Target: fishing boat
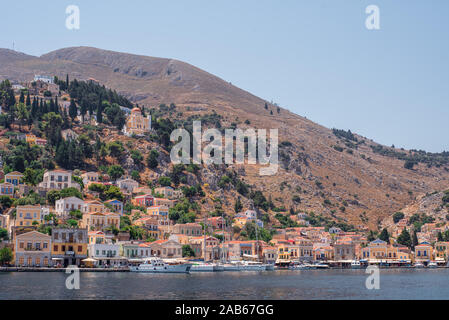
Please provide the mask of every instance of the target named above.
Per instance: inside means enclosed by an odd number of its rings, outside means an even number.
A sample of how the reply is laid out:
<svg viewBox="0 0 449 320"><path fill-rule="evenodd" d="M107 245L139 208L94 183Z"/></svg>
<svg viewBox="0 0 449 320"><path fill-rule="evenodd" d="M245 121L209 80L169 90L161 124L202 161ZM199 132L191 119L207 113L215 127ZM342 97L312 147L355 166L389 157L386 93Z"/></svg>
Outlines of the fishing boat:
<svg viewBox="0 0 449 320"><path fill-rule="evenodd" d="M157 257L150 257L152 258L145 259L144 263L142 263L137 266L130 266L129 268L131 272L154 273L189 273L191 268L192 264L188 263L175 263L169 264L165 262L161 259Z"/></svg>

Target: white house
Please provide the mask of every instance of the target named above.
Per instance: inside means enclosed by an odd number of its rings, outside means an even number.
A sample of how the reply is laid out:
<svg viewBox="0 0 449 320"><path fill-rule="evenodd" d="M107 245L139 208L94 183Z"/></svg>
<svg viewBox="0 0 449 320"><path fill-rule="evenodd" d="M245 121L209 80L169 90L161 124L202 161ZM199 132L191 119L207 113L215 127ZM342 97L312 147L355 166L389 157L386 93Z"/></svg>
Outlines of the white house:
<svg viewBox="0 0 449 320"><path fill-rule="evenodd" d="M80 185L76 182L72 181L72 174L70 171L62 170L55 170L51 171L44 172L43 181L38 186L47 190L61 190L67 188L73 187L80 190Z"/></svg>
<svg viewBox="0 0 449 320"><path fill-rule="evenodd" d="M116 185L122 190L124 190L129 193L132 193L133 190L139 186L139 183L136 181L130 178L126 178L118 180L117 179Z"/></svg>
<svg viewBox="0 0 449 320"><path fill-rule="evenodd" d="M72 196L73 197L69 197L57 200L55 203L55 211L57 215L64 215L64 216L68 215L71 211L76 210L80 210L81 212L84 204L84 201L76 197Z"/></svg>
<svg viewBox="0 0 449 320"><path fill-rule="evenodd" d="M126 264L127 260L126 258L120 256L120 248L119 244L109 243L97 243L93 244L88 244L88 253L90 258L97 260L97 265L102 266L122 266Z"/></svg>

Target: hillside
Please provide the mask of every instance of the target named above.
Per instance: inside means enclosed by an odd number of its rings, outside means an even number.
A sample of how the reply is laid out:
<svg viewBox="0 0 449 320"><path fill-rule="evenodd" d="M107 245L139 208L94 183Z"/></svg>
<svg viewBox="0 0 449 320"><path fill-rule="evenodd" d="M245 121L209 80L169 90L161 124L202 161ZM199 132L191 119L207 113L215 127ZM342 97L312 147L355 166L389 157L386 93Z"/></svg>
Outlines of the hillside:
<svg viewBox="0 0 449 320"><path fill-rule="evenodd" d="M241 179L270 198L279 211L289 210L311 212L333 220L354 225L359 228L365 226L376 228L381 220L412 203L415 197L438 190L443 190L449 186L447 156L425 155L419 158L421 162L408 169L404 167L405 161L398 154L410 155L408 151L385 147L379 153L379 145L369 139L356 135L342 135L282 108L267 104L266 110L265 101L215 76L186 63L170 59L148 57L84 47L59 49L39 57L34 57L0 48L0 80L7 79L14 81L31 81L35 74L57 76L62 79L68 74L71 79L82 79L94 78L107 87L114 89L134 102L157 110L160 104L176 104L176 112L161 110L159 115L181 121L191 116L210 114L214 111L222 116L221 123L222 127L278 128L282 145L280 149L281 168L276 176L260 177L256 166L231 166L239 175ZM227 169L208 167L201 170L201 182L211 185L210 196L222 198L223 207L226 212L231 212L237 195L234 189L224 190L216 185ZM112 130L104 139L109 141L118 140L129 141L136 148L147 154L150 147L158 147L150 142L123 137ZM145 168L145 175L161 176L168 167L167 154L163 169L155 172ZM204 210L213 210L213 202L205 202ZM251 201L244 198L244 205L249 206Z"/></svg>

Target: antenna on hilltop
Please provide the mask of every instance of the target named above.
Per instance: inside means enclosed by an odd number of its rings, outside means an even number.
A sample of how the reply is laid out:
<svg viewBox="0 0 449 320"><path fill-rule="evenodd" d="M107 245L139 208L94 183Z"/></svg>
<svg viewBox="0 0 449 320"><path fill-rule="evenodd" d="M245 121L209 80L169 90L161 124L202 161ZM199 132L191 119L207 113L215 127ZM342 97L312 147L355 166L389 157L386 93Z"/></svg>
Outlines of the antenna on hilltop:
<svg viewBox="0 0 449 320"><path fill-rule="evenodd" d="M15 44L13 40L13 49L12 47L13 51L15 51L14 47L15 49Z"/></svg>

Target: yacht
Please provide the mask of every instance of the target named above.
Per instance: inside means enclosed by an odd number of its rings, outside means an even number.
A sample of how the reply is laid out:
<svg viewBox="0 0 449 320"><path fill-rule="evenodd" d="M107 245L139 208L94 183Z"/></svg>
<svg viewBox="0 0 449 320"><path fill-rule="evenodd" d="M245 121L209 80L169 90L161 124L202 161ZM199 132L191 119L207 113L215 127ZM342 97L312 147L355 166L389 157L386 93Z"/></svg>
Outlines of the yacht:
<svg viewBox="0 0 449 320"><path fill-rule="evenodd" d="M361 264L360 261L356 260L353 260L351 263L351 269L359 269L361 268Z"/></svg>
<svg viewBox="0 0 449 320"><path fill-rule="evenodd" d="M322 263L317 263L319 264L315 264L315 268L318 269L328 269L330 268L329 265Z"/></svg>
<svg viewBox="0 0 449 320"><path fill-rule="evenodd" d="M189 273L192 265L189 263L183 263L169 264L165 262L161 259L156 257L151 258L147 259L142 263L137 266L130 266L130 272L156 273Z"/></svg>

